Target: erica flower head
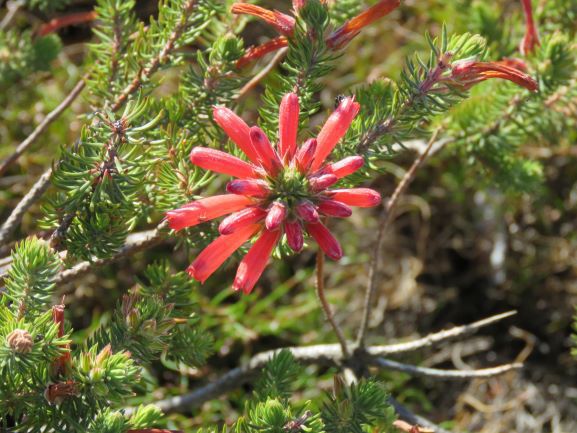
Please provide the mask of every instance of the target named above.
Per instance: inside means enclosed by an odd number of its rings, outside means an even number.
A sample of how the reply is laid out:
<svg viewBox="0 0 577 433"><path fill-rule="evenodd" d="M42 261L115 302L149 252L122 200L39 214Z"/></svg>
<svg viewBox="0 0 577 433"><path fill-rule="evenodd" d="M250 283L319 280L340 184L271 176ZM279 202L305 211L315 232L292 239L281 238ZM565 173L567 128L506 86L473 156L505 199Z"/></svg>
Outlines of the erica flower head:
<svg viewBox="0 0 577 433"><path fill-rule="evenodd" d="M283 97L279 112L278 142L275 146L258 126L250 127L232 111L224 107L214 107L214 119L240 149L247 155L248 163L223 151L201 147L194 148L190 157L192 163L202 168L234 177L227 185L227 193L194 201L166 214L171 229L178 230L227 215L219 225L220 236L205 248L188 268L189 275L203 283L236 250L251 238L257 238L239 265L232 288L250 293L262 273L275 247L284 237L288 246L297 253L303 248L305 236L313 238L328 257L339 260L343 254L341 246L321 221L327 217L345 218L352 214L351 207L370 207L379 205L381 198L378 192L367 188L337 189L330 188L341 179L357 171L363 164L363 157L352 156L336 162L327 163L327 158L345 133L359 110L359 104L352 98L343 98L335 111L330 115L317 137L297 146L297 133L299 117L299 102L296 94L290 93Z"/></svg>

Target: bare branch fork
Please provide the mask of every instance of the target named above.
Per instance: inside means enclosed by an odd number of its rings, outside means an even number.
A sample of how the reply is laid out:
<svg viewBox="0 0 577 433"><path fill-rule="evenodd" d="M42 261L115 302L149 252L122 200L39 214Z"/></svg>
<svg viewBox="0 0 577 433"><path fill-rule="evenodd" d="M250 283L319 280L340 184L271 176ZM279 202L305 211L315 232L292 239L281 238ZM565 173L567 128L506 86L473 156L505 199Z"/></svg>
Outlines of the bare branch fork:
<svg viewBox="0 0 577 433"><path fill-rule="evenodd" d="M482 328L514 315L515 311L510 311L469 324L434 333L413 341L388 345L368 347L365 353L357 352L351 356L362 356L361 362L382 368L405 372L414 375L444 380L463 380L492 377L520 368L521 364L507 364L495 367L476 370L445 370L421 367L406 364L383 358L383 356L418 350L434 344L468 336ZM205 402L218 397L234 389L253 378L271 358L276 353L283 349L277 349L256 354L244 365L231 370L216 380L202 387L183 395L168 398L154 403L165 412L172 412L184 410L199 406ZM313 346L291 347L287 348L300 363L310 365L341 365L344 361L341 344L326 344Z"/></svg>

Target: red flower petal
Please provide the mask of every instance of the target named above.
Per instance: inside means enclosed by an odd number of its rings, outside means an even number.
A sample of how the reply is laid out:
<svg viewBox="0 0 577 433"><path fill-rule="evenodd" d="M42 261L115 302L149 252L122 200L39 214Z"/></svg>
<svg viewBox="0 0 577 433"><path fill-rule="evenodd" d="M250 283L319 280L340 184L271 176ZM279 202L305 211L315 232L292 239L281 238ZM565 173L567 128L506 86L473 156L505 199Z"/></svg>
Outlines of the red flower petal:
<svg viewBox="0 0 577 433"><path fill-rule="evenodd" d="M213 109L213 117L215 121L225 132L232 141L246 154L250 161L256 164L258 161L257 155L253 148L249 135L249 127L242 119L231 110L225 107L219 106L215 106Z"/></svg>
<svg viewBox="0 0 577 433"><path fill-rule="evenodd" d="M367 188L354 188L350 189L340 189L328 191L326 192L333 200L338 201L351 206L364 207L373 207L379 204L381 200L381 196L377 191Z"/></svg>
<svg viewBox="0 0 577 433"><path fill-rule="evenodd" d="M264 219L267 214L265 210L259 207L250 207L234 213L223 219L219 226L219 233L222 235L228 235L248 225L252 225Z"/></svg>
<svg viewBox="0 0 577 433"><path fill-rule="evenodd" d="M241 180L234 180L228 183L226 187L227 192L234 194L247 196L254 197L263 198L267 197L271 193L266 182L261 180L251 179L243 179Z"/></svg>
<svg viewBox="0 0 577 433"><path fill-rule="evenodd" d="M232 5L231 12L235 14L248 14L259 18L271 25L275 27L278 32L286 36L290 36L293 34L295 25L295 18L275 10L273 11L266 9L256 5L244 3L236 3Z"/></svg>
<svg viewBox="0 0 577 433"><path fill-rule="evenodd" d="M453 64L451 73L453 78L459 81L467 88L480 81L493 78L498 78L508 80L522 87L534 92L538 90L538 84L533 78L521 71L515 68L507 66L501 63L494 62L461 61Z"/></svg>
<svg viewBox="0 0 577 433"><path fill-rule="evenodd" d="M354 38L359 33L362 28L367 26L391 12L400 5L400 0L381 0L373 6L364 11L346 22L332 33L326 40L328 46L333 49L337 49L340 48Z"/></svg>
<svg viewBox="0 0 577 433"><path fill-rule="evenodd" d="M267 229L271 231L278 229L286 217L287 213L286 206L282 202L276 201L272 205L268 212L267 216L265 220L265 225Z"/></svg>
<svg viewBox="0 0 577 433"><path fill-rule="evenodd" d="M271 254L281 235L281 230L272 231L264 230L260 237L250 249L239 265L233 285L233 289L236 291L242 290L246 294L250 293L263 272L266 266Z"/></svg>
<svg viewBox="0 0 577 433"><path fill-rule="evenodd" d="M264 56L269 53L277 50L284 47L288 46L288 39L284 36L280 36L257 46L253 46L247 49L246 53L237 61L236 66L239 69L244 67L248 64L263 57Z"/></svg>
<svg viewBox="0 0 577 433"><path fill-rule="evenodd" d="M243 196L228 194L226 195L219 195L205 198L191 202L178 209L167 212L166 217L169 223L170 228L177 231L187 227L194 226L198 224L242 209L253 204L250 198Z"/></svg>
<svg viewBox="0 0 577 433"><path fill-rule="evenodd" d="M325 215L330 216L344 218L348 217L352 215L352 211L350 207L338 201L332 200L321 200L318 204L318 208L319 212Z"/></svg>
<svg viewBox="0 0 577 433"><path fill-rule="evenodd" d="M522 0L522 4L525 17L525 34L521 42L519 47L521 54L526 55L530 54L534 52L536 46L540 46L540 41L535 22L533 17L531 0Z"/></svg>
<svg viewBox="0 0 577 433"><path fill-rule="evenodd" d="M279 152L282 158L289 162L296 152L297 145L296 143L298 130L299 116L299 103L298 96L294 93L287 93L282 99L279 110Z"/></svg>
<svg viewBox="0 0 577 433"><path fill-rule="evenodd" d="M311 202L307 200L303 200L297 204L296 208L296 212L299 217L306 222L311 223L315 223L319 221L319 216L315 206Z"/></svg>
<svg viewBox="0 0 577 433"><path fill-rule="evenodd" d="M364 159L360 156L351 156L334 163L326 165L325 167L321 169L321 173L326 174L334 174L339 179L347 176L355 172L362 167L364 163Z"/></svg>
<svg viewBox="0 0 577 433"><path fill-rule="evenodd" d="M287 244L293 251L298 252L302 250L304 243L304 241L301 224L296 220L294 221L286 221L284 227L287 239Z"/></svg>
<svg viewBox="0 0 577 433"><path fill-rule="evenodd" d="M309 139L299 148L295 156L295 163L298 170L302 173L308 172L310 168L316 151L317 143L317 139Z"/></svg>
<svg viewBox="0 0 577 433"><path fill-rule="evenodd" d="M317 177L313 177L309 178L309 182L312 192L318 192L324 190L334 184L338 181L338 177L333 174L324 174Z"/></svg>
<svg viewBox="0 0 577 433"><path fill-rule="evenodd" d="M253 147L257 154L262 167L270 174L275 177L282 168L282 164L277 154L273 148L267 136L260 128L255 126L250 128L250 133L249 133Z"/></svg>
<svg viewBox="0 0 577 433"><path fill-rule="evenodd" d="M191 152L190 159L193 164L205 169L239 178L252 178L258 175L257 174L253 166L242 160L225 152L214 149L202 147L195 147Z"/></svg>
<svg viewBox="0 0 577 433"><path fill-rule="evenodd" d="M325 253L328 257L334 260L338 260L342 257L343 253L342 249L339 243L325 226L321 223L314 224L306 224L306 229L309 234L314 238L320 247Z"/></svg>
<svg viewBox="0 0 577 433"><path fill-rule="evenodd" d="M318 169L332 151L338 142L346 133L354 118L358 113L360 106L353 98L345 97L341 102L335 111L329 117L325 123L317 137L317 146L314 159L311 168L313 171Z"/></svg>
<svg viewBox="0 0 577 433"><path fill-rule="evenodd" d="M202 251L188 268L187 271L191 277L202 283L220 267L228 257L257 232L261 226L260 224L253 224L240 228L230 235L222 235L217 238Z"/></svg>

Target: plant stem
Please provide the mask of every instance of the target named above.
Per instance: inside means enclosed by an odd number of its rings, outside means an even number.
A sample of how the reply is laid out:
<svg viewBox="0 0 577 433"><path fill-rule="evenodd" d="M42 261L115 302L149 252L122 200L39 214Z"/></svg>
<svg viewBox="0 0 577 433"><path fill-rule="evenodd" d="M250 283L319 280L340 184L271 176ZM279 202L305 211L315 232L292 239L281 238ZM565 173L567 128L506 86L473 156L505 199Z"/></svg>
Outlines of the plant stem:
<svg viewBox="0 0 577 433"><path fill-rule="evenodd" d="M330 305L326 298L324 288L324 254L320 248L318 249L316 260L316 284L317 294L322 308L328 321L331 325L340 343L344 359L350 356L344 334L336 322Z"/></svg>
<svg viewBox="0 0 577 433"><path fill-rule="evenodd" d="M426 159L442 128L438 127L433 133L422 153L417 157L410 168L405 174L397 186L391 197L386 204L379 218L379 225L375 244L369 268L368 282L366 290L361 324L358 332L356 345L360 348L364 347L366 334L372 308L372 301L376 285L376 279L384 235L394 216L394 212L399 199L414 178L417 171L422 165Z"/></svg>

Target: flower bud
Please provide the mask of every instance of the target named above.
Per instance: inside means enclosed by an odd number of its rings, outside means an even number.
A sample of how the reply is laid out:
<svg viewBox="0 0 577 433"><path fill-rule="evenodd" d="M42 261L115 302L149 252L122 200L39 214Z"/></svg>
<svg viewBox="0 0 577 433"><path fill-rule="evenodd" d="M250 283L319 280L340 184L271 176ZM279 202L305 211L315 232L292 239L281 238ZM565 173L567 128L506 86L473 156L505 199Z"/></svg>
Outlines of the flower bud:
<svg viewBox="0 0 577 433"><path fill-rule="evenodd" d="M315 192L322 191L336 183L338 181L338 177L333 174L326 174L316 177L311 177L309 180L310 186L312 191Z"/></svg>
<svg viewBox="0 0 577 433"><path fill-rule="evenodd" d="M286 221L284 227L287 239L287 244L293 251L298 252L302 250L304 243L304 241L301 224L296 220L294 221Z"/></svg>
<svg viewBox="0 0 577 433"><path fill-rule="evenodd" d="M276 230L281 225L285 218L287 213L286 206L282 202L276 201L272 205L268 212L267 216L265 220L265 224L266 228L270 231Z"/></svg>
<svg viewBox="0 0 577 433"><path fill-rule="evenodd" d="M352 214L352 209L348 206L338 201L330 200L323 200L318 203L318 208L319 212L325 215L330 216L342 218L350 217Z"/></svg>
<svg viewBox="0 0 577 433"><path fill-rule="evenodd" d="M303 200L297 204L296 208L296 212L299 217L304 221L310 223L315 223L319 221L319 216L317 211L315 207L309 200Z"/></svg>
<svg viewBox="0 0 577 433"><path fill-rule="evenodd" d="M350 156L339 161L328 165L321 169L321 174L334 174L338 179L348 176L352 174L362 167L364 163L364 159L360 156Z"/></svg>
<svg viewBox="0 0 577 433"><path fill-rule="evenodd" d="M20 329L16 329L7 335L6 340L8 346L13 352L21 354L26 354L31 352L34 344L33 339L29 332L25 330Z"/></svg>
<svg viewBox="0 0 577 433"><path fill-rule="evenodd" d="M342 257L343 253L342 249L339 243L325 226L321 223L315 223L313 224L306 224L306 230L315 240L328 257L334 260L338 260Z"/></svg>
<svg viewBox="0 0 577 433"><path fill-rule="evenodd" d="M226 188L229 193L238 195L242 195L251 197L264 198L269 195L270 191L266 182L259 180L247 179L238 180L234 180L228 183Z"/></svg>
<svg viewBox="0 0 577 433"><path fill-rule="evenodd" d="M282 99L279 109L279 152L282 158L286 161L290 161L293 157L297 149L296 141L298 132L299 114L299 102L297 94L293 93L287 93Z"/></svg>
<svg viewBox="0 0 577 433"><path fill-rule="evenodd" d="M219 233L222 235L228 235L235 232L241 228L257 223L267 215L266 211L258 207L251 207L234 213L225 218L219 225Z"/></svg>

